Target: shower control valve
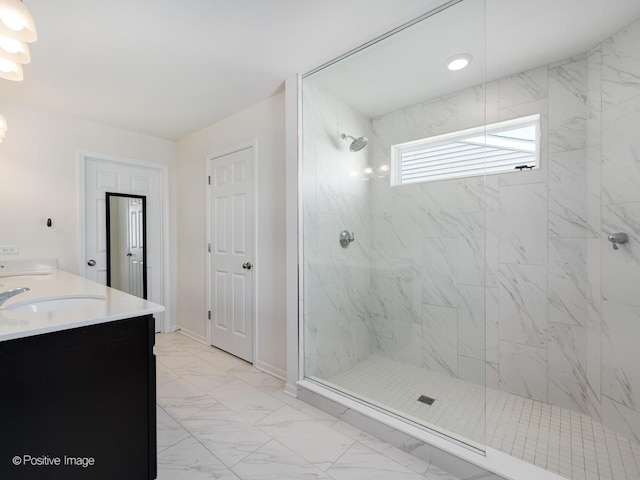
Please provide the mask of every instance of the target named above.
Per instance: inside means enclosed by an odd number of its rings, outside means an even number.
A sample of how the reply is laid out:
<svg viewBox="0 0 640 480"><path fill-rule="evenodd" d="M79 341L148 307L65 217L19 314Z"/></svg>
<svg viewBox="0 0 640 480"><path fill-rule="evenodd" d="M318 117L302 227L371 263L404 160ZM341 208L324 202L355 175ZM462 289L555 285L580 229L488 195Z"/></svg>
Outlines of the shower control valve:
<svg viewBox="0 0 640 480"><path fill-rule="evenodd" d="M627 234L623 232L618 232L609 235L608 240L613 243L612 244L614 250L618 250L619 249L618 244L624 244L628 242L629 240L628 234Z"/></svg>
<svg viewBox="0 0 640 480"><path fill-rule="evenodd" d="M350 243L354 241L354 234L346 230L344 230L340 232L339 240L341 247L346 249L350 244Z"/></svg>

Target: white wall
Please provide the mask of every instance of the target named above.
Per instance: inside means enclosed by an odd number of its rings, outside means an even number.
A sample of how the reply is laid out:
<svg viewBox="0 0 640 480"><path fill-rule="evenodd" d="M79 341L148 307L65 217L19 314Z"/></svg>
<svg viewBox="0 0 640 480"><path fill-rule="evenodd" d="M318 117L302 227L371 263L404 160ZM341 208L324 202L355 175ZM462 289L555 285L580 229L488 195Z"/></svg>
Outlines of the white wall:
<svg viewBox="0 0 640 480"><path fill-rule="evenodd" d="M19 255L0 255L1 260L18 259L57 258L61 269L74 273L79 273L80 201L79 152L90 152L156 163L169 166L169 204L175 205L175 194L172 179L175 175L176 144L172 141L157 138L45 110L0 100L0 110L7 119L8 131L0 146L0 244L19 245ZM171 231L175 231L175 210L172 206L169 219ZM171 239L170 259L175 259L175 239ZM175 274L171 273L171 291L175 293ZM50 229L46 226L47 217L54 223ZM175 272L175 262L171 263L171 272Z"/></svg>
<svg viewBox="0 0 640 480"><path fill-rule="evenodd" d="M257 357L253 360L256 366L284 378L286 369L285 272L285 173L284 94L280 93L224 120L200 130L178 142L178 175L177 179L178 197L178 325L184 332L202 340L206 339L207 286L206 213L206 159L210 156L224 153L255 140L257 145L256 191L256 273Z"/></svg>

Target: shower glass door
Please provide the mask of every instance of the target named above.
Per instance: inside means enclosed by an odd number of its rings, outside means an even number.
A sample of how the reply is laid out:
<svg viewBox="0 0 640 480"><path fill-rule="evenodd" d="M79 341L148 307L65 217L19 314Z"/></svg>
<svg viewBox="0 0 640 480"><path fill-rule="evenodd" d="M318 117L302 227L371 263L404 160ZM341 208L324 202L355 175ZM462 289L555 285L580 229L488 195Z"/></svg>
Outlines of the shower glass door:
<svg viewBox="0 0 640 480"><path fill-rule="evenodd" d="M487 229L498 218L487 194L485 151L495 147L484 134L487 127L485 92L485 0L455 2L348 56L304 76L302 88L302 268L304 377L424 428L445 435L483 452L485 443L485 377L492 360L486 356L485 317L497 289L495 272L486 269ZM492 126L496 135L517 127Z"/></svg>

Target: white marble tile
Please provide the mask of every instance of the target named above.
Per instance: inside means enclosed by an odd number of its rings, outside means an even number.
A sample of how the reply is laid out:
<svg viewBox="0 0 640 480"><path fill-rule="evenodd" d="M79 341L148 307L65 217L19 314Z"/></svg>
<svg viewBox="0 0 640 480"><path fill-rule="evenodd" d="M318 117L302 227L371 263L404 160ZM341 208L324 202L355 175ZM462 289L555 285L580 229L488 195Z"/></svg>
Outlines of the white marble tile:
<svg viewBox="0 0 640 480"><path fill-rule="evenodd" d="M500 390L533 399L543 401L547 400L547 350L514 343L500 341L500 360L499 364L500 372Z"/></svg>
<svg viewBox="0 0 640 480"><path fill-rule="evenodd" d="M394 321L393 326L393 352L392 359L419 367L422 367L423 357L422 353L423 343L423 329L422 324L410 323L399 321Z"/></svg>
<svg viewBox="0 0 640 480"><path fill-rule="evenodd" d="M546 267L539 265L524 265L502 264L500 268L499 309L499 329L500 339L514 343L519 343L542 348L546 343L547 329L547 277Z"/></svg>
<svg viewBox="0 0 640 480"><path fill-rule="evenodd" d="M486 231L485 224L486 220L484 211L479 213L460 213L458 227L458 273L457 280L459 284L470 285L484 285L486 272L485 251L485 239Z"/></svg>
<svg viewBox="0 0 640 480"><path fill-rule="evenodd" d="M456 131L458 128L458 96L456 94L436 99L422 104L422 120L426 137Z"/></svg>
<svg viewBox="0 0 640 480"><path fill-rule="evenodd" d="M602 165L603 204L634 202L640 201L640 193L637 186L640 181L640 139L635 128L640 120L640 96L618 106L610 108L604 111L603 126Z"/></svg>
<svg viewBox="0 0 640 480"><path fill-rule="evenodd" d="M205 447L192 437L190 437L158 454L158 480L202 480L215 478L221 480L239 480L239 478L212 454Z"/></svg>
<svg viewBox="0 0 640 480"><path fill-rule="evenodd" d="M237 378L245 382L258 388L264 387L275 390L284 388L284 381L264 372L257 370L253 365L248 364L236 367L227 371L230 376Z"/></svg>
<svg viewBox="0 0 640 480"><path fill-rule="evenodd" d="M640 336L640 307L626 305L611 301L604 301L603 306L602 375L602 393L633 410L640 411L640 370L638 366L638 353L637 340Z"/></svg>
<svg viewBox="0 0 640 480"><path fill-rule="evenodd" d="M463 129L475 127L487 124L486 117L486 113L487 95L485 85L481 84L458 92L458 128Z"/></svg>
<svg viewBox="0 0 640 480"><path fill-rule="evenodd" d="M471 177L459 179L457 182L457 192L458 198L457 200L458 212L470 212L477 213L486 211L486 205L485 176L477 176L475 177Z"/></svg>
<svg viewBox="0 0 640 480"><path fill-rule="evenodd" d="M331 478L319 469L293 452L282 444L275 440L271 440L237 464L232 469L238 476L244 480L294 480L329 479Z"/></svg>
<svg viewBox="0 0 640 480"><path fill-rule="evenodd" d="M587 63L586 59L574 62L566 63L560 66L554 67L549 70L549 130L548 135L549 151L554 152L581 149L586 146L587 118L586 98L587 94Z"/></svg>
<svg viewBox="0 0 640 480"><path fill-rule="evenodd" d="M209 395L228 408L249 422L253 423L263 418L284 405L282 402L263 392L257 388L244 382L236 380L216 388L210 391Z"/></svg>
<svg viewBox="0 0 640 480"><path fill-rule="evenodd" d="M589 174L587 152L584 148L566 152L558 152L550 154L548 187L549 191L549 235L553 237L599 237L599 224L593 225L589 223L588 198L588 180L587 175Z"/></svg>
<svg viewBox="0 0 640 480"><path fill-rule="evenodd" d="M247 362L236 357L231 356L220 350L213 347L210 347L205 350L198 351L193 354L199 358L199 362L205 361L205 363L213 365L218 368L226 370L242 365L247 365Z"/></svg>
<svg viewBox="0 0 640 480"><path fill-rule="evenodd" d="M636 54L640 48L640 22L635 22L611 36L602 43L602 74L603 102L605 106L617 105L629 99L640 95L640 57Z"/></svg>
<svg viewBox="0 0 640 480"><path fill-rule="evenodd" d="M472 358L460 355L458 357L458 367L459 369L458 378L462 380L484 386L486 382L486 362L482 359Z"/></svg>
<svg viewBox="0 0 640 480"><path fill-rule="evenodd" d="M630 409L606 396L603 396L602 413L604 423L612 429L630 439L640 442L640 413L634 410Z"/></svg>
<svg viewBox="0 0 640 480"><path fill-rule="evenodd" d="M423 366L430 370L454 377L457 377L458 368L457 365L457 309L453 308L430 305L423 305L423 344L422 349L423 359Z"/></svg>
<svg viewBox="0 0 640 480"><path fill-rule="evenodd" d="M603 251L602 238L595 239L587 239L587 260L588 282L589 291L587 308L588 324L591 329L600 329L602 322L602 264L601 260Z"/></svg>
<svg viewBox="0 0 640 480"><path fill-rule="evenodd" d="M386 319L410 323L420 323L420 314L422 306L423 285L420 277L409 278L393 277L389 278L385 277L373 277L371 284L373 294L379 298Z"/></svg>
<svg viewBox="0 0 640 480"><path fill-rule="evenodd" d="M499 390L500 386L499 379L499 363L494 363L486 362L485 373L485 379L487 388L496 389L494 390Z"/></svg>
<svg viewBox="0 0 640 480"><path fill-rule="evenodd" d="M197 364L199 361L199 357L192 353L176 352L171 352L164 355L157 359L157 363L171 370L191 364Z"/></svg>
<svg viewBox="0 0 640 480"><path fill-rule="evenodd" d="M191 383L179 376L177 379L166 382L156 387L157 403L175 418L182 419L217 404L217 401L195 386Z"/></svg>
<svg viewBox="0 0 640 480"><path fill-rule="evenodd" d="M186 366L174 369L174 372L178 374L183 378L203 392L208 392L218 387L235 379L233 375L229 374L228 370L222 369L214 365L201 362L194 364L190 364ZM243 366L235 368L247 368Z"/></svg>
<svg viewBox="0 0 640 480"><path fill-rule="evenodd" d="M602 136L602 96L603 92L602 83L602 43L590 50L587 59L587 103L588 111L587 134L587 145L590 146L601 144Z"/></svg>
<svg viewBox="0 0 640 480"><path fill-rule="evenodd" d="M637 286L640 275L640 202L608 205L603 208L602 260L602 294L605 299L626 304L640 306L640 297ZM614 250L612 244L607 240L608 235L617 232L623 232L628 234L629 239L628 243L620 245L618 250Z"/></svg>
<svg viewBox="0 0 640 480"><path fill-rule="evenodd" d="M457 221L458 201L458 195L457 180L450 180L448 181L430 182L423 184L421 190L422 194L422 198L421 202L424 207L425 215L422 226L423 234L428 237L453 237L457 235L458 227Z"/></svg>
<svg viewBox="0 0 640 480"><path fill-rule="evenodd" d="M458 477L439 468L433 465L431 465L429 469L425 474L425 480L460 480Z"/></svg>
<svg viewBox="0 0 640 480"><path fill-rule="evenodd" d="M356 429L360 433L350 438L353 438L363 445L383 455L414 472L420 474L424 474L430 467L429 463L368 433Z"/></svg>
<svg viewBox="0 0 640 480"><path fill-rule="evenodd" d="M324 470L336 461L353 444L353 440L318 421L286 405L274 412L257 423L261 430L313 464Z"/></svg>
<svg viewBox="0 0 640 480"><path fill-rule="evenodd" d="M458 290L458 340L457 351L459 356L463 356L481 360L484 362L485 356L485 287L459 285Z"/></svg>
<svg viewBox="0 0 640 480"><path fill-rule="evenodd" d="M271 440L270 436L238 414L235 413L223 405L218 404L182 420L182 424L194 437L227 466L231 467Z"/></svg>
<svg viewBox="0 0 640 480"><path fill-rule="evenodd" d="M587 387L588 405L587 403L588 413L595 419L601 422L602 384L602 332L601 328L596 329L590 328L587 331L587 349L586 353L587 363Z"/></svg>
<svg viewBox="0 0 640 480"><path fill-rule="evenodd" d="M424 479L424 477L400 465L381 454L357 442L345 452L327 471L335 480L377 480L398 479L415 480Z"/></svg>
<svg viewBox="0 0 640 480"><path fill-rule="evenodd" d="M164 410L157 406L157 450L160 452L180 442L185 439L190 437L190 434L174 419Z"/></svg>
<svg viewBox="0 0 640 480"><path fill-rule="evenodd" d="M425 237L423 241L423 289L422 300L425 304L445 306L456 306L457 302L457 242L455 237L451 238L431 238Z"/></svg>
<svg viewBox="0 0 640 480"><path fill-rule="evenodd" d="M500 263L537 264L545 264L547 259L547 186L543 184L529 184L516 186L500 186Z"/></svg>
<svg viewBox="0 0 640 480"><path fill-rule="evenodd" d="M554 323L549 323L548 353L548 400L551 404L560 406L581 412L586 412L590 409L586 406L590 399L587 391L588 385L587 381L588 333L586 327Z"/></svg>
<svg viewBox="0 0 640 480"><path fill-rule="evenodd" d="M549 299L548 312L548 318L549 322L561 323L584 326L588 324L587 310L589 299L589 281L587 271L587 239L581 238L569 238L553 237L549 239L548 286Z"/></svg>
<svg viewBox="0 0 640 480"><path fill-rule="evenodd" d="M513 106L540 100L547 98L548 92L548 69L546 66L500 79L500 96L499 105L501 109L509 108Z"/></svg>
<svg viewBox="0 0 640 480"><path fill-rule="evenodd" d="M487 362L491 362L497 364L499 361L499 288L487 288L485 291L485 327L486 331L485 335L486 339L485 356Z"/></svg>

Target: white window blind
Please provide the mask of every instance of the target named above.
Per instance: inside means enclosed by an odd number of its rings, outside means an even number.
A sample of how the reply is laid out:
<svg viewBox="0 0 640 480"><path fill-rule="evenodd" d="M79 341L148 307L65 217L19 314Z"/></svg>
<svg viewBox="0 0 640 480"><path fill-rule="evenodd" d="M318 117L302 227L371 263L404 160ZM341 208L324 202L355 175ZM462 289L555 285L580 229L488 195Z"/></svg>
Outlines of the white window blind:
<svg viewBox="0 0 640 480"><path fill-rule="evenodd" d="M540 115L534 115L515 119L396 145L392 146L392 185L400 185L412 183L433 181L489 174L512 172L520 173L539 168Z"/></svg>

